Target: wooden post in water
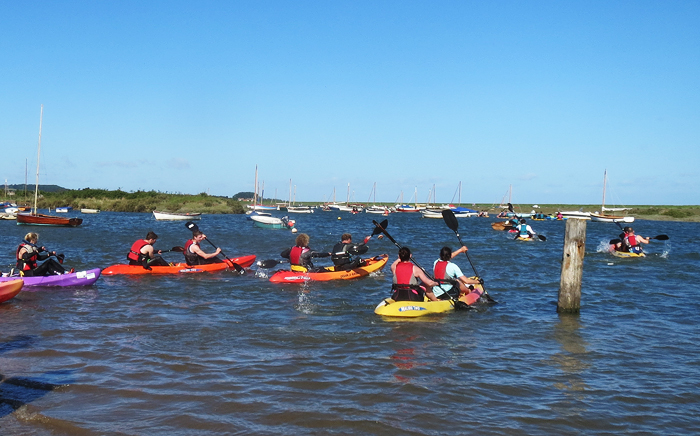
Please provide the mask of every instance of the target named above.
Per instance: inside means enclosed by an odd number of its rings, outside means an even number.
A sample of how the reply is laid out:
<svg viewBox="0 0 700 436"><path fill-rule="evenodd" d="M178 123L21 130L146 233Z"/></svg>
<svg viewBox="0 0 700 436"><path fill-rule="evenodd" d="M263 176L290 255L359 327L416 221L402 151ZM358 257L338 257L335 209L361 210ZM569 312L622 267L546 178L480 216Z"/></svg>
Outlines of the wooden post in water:
<svg viewBox="0 0 700 436"><path fill-rule="evenodd" d="M568 218L566 224L560 285L558 299L557 312L562 313L579 313L581 296L581 285L583 266L583 262L585 254L586 220L573 218Z"/></svg>

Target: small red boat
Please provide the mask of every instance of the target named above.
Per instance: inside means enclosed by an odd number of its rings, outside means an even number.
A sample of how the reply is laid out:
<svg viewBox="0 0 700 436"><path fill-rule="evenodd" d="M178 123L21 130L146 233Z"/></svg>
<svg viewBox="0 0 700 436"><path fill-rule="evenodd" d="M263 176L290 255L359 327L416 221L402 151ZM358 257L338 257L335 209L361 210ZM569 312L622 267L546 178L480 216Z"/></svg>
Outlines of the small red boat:
<svg viewBox="0 0 700 436"><path fill-rule="evenodd" d="M40 225L53 226L76 227L83 223L81 218L71 218L40 214L20 213L17 216L17 225Z"/></svg>

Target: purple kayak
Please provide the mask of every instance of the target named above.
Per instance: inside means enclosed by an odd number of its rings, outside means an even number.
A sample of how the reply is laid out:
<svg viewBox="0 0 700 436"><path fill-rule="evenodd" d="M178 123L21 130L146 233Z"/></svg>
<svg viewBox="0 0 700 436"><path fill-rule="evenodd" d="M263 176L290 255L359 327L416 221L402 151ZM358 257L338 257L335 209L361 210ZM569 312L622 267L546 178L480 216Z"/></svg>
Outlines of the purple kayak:
<svg viewBox="0 0 700 436"><path fill-rule="evenodd" d="M32 287L57 287L80 286L88 286L94 284L100 276L101 269L99 268L74 272L60 275L56 275L33 277L21 277L24 281L24 291L33 291ZM8 277L0 277L0 282L15 280L20 277L15 276Z"/></svg>

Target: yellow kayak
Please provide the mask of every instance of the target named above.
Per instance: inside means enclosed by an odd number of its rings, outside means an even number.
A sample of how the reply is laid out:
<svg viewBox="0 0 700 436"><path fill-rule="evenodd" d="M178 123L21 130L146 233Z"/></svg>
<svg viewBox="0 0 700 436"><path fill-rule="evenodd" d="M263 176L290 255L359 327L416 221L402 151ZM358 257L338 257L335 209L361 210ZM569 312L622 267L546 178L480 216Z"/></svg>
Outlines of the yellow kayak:
<svg viewBox="0 0 700 436"><path fill-rule="evenodd" d="M621 251L611 250L611 254L617 257L624 258L633 258L646 257L644 253L640 253L626 252Z"/></svg>
<svg viewBox="0 0 700 436"><path fill-rule="evenodd" d="M396 301L390 298L385 299L380 302L375 309L375 313L382 316L399 317L416 317L447 312L455 309L453 301L447 300L431 301L424 297L424 301ZM474 290L468 294L460 296L458 300L468 305L474 305L484 293L483 289L481 285L474 285Z"/></svg>

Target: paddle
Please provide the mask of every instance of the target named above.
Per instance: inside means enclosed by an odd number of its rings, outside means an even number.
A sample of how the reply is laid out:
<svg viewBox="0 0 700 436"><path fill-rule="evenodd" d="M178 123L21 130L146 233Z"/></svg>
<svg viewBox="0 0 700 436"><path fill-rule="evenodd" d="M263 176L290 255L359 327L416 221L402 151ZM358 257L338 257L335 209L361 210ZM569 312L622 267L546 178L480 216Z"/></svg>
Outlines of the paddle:
<svg viewBox="0 0 700 436"><path fill-rule="evenodd" d="M380 232L387 236L400 250L403 247L385 230L388 225L388 220L384 220L381 224L373 220L372 222L376 227L375 232L374 230L373 235ZM459 300L446 292L445 292L454 306L455 310L468 310L472 308L465 303ZM437 280L432 277L412 256L411 261L430 279L439 283L441 281L448 282L454 285L458 284L454 281L448 280Z"/></svg>
<svg viewBox="0 0 700 436"><path fill-rule="evenodd" d="M266 260L262 260L257 262L258 267L269 269L279 264L290 262L287 260L281 260L270 259Z"/></svg>
<svg viewBox="0 0 700 436"><path fill-rule="evenodd" d="M180 253L184 252L184 247L179 246L175 246L168 250L160 251L160 253L175 252L180 252Z"/></svg>
<svg viewBox="0 0 700 436"><path fill-rule="evenodd" d="M669 236L664 234L663 234L652 237L647 238L650 239L654 239L663 241L668 240L669 240ZM612 244L616 244L622 242L621 239L617 238L613 239L611 239L609 243Z"/></svg>
<svg viewBox="0 0 700 436"><path fill-rule="evenodd" d="M528 233L531 238L535 236L542 241L546 241L547 238L543 235L535 234L534 236L532 233L528 232ZM511 213L513 213L516 218L520 219L520 216L519 216L514 212L513 207L511 203L508 203L508 208ZM520 234L519 234L515 236L514 240L517 240L520 236ZM512 228L516 228L515 226Z"/></svg>
<svg viewBox="0 0 700 436"><path fill-rule="evenodd" d="M245 269L227 257L223 251L219 252L224 256L226 262L233 266L236 271L240 274L245 274ZM189 220L186 224L187 228L194 232L199 230L198 226L194 223ZM219 247L214 244L207 238L205 238L215 249Z"/></svg>
<svg viewBox="0 0 700 436"><path fill-rule="evenodd" d="M461 245L465 246L458 232L459 223L453 211L449 209L446 209L441 212L446 225L456 234ZM488 302L493 304L497 304L498 302L490 296L483 285L483 280L481 284L484 291L484 295ZM481 278L481 277L475 268L473 263L467 251L464 252L476 276Z"/></svg>

